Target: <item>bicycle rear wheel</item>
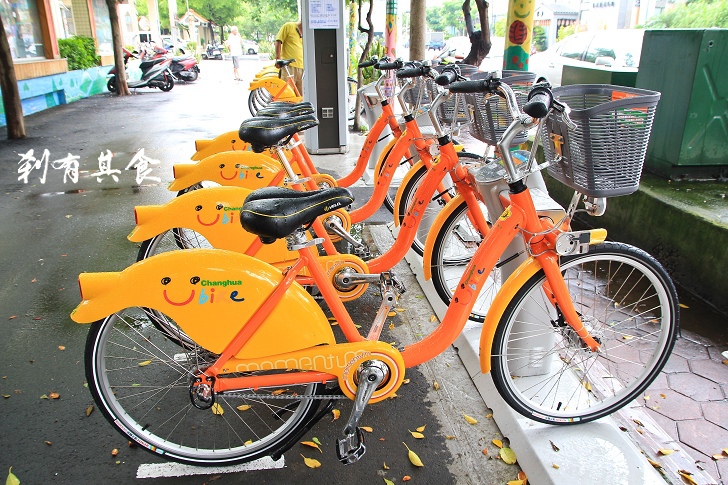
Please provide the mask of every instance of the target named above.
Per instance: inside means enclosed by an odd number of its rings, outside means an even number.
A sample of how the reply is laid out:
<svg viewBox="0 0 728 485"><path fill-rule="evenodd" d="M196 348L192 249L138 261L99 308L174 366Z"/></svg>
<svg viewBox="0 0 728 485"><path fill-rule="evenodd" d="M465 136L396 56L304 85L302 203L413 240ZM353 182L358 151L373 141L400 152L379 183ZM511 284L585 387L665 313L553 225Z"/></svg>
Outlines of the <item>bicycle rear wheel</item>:
<svg viewBox="0 0 728 485"><path fill-rule="evenodd" d="M591 352L565 321L562 314L545 294L545 274L541 270L518 290L503 315L496 332L492 350L492 374L497 389L510 406L525 416L540 422L555 424L573 424L595 420L618 410L640 395L658 375L669 357L678 329L679 311L676 291L669 276L656 260L638 248L619 243L605 243L591 249L588 254L562 258L561 268L575 307L587 329L601 344L600 352Z"/></svg>
<svg viewBox="0 0 728 485"><path fill-rule="evenodd" d="M243 389L237 392L245 397L224 393L215 395L215 406L201 409L194 404L189 388L196 371L210 365L218 356L194 344L181 347L156 330L144 309L132 307L93 324L88 336L85 357L87 382L97 404L105 417L118 431L150 452L180 462L196 465L224 465L244 462L276 453L316 412L320 401L312 398L323 391L324 386L320 384L288 385L282 388ZM237 373L230 376L253 375L271 371Z"/></svg>

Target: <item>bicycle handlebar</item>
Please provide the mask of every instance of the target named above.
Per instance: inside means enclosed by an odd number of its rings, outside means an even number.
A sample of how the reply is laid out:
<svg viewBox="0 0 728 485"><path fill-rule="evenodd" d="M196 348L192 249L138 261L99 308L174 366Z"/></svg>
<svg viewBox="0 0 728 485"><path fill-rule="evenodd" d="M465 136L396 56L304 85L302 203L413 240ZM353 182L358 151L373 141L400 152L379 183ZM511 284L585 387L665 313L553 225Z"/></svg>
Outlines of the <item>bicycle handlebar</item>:
<svg viewBox="0 0 728 485"><path fill-rule="evenodd" d="M396 73L396 77L400 79L419 77L429 74L431 68L428 66L420 66L416 67L411 67L399 69Z"/></svg>
<svg viewBox="0 0 728 485"><path fill-rule="evenodd" d="M459 74L457 68L450 68L448 67L443 70L440 75L435 78L436 84L443 86L447 86L453 83L458 80Z"/></svg>
<svg viewBox="0 0 728 485"><path fill-rule="evenodd" d="M379 59L375 56L371 56L370 60L359 63L358 68L359 69L376 66L379 62Z"/></svg>
<svg viewBox="0 0 728 485"><path fill-rule="evenodd" d="M448 90L453 93L482 93L496 94L498 86L500 85L500 80L492 78L488 78L480 80L476 80L456 81L448 86Z"/></svg>
<svg viewBox="0 0 728 485"><path fill-rule="evenodd" d="M542 83L542 84L534 86L528 94L528 101L523 106L523 112L534 118L542 118L546 116L551 108L553 103L553 94L552 94L549 83Z"/></svg>
<svg viewBox="0 0 728 485"><path fill-rule="evenodd" d="M380 62L373 66L377 69L382 71L387 70L392 70L401 69L404 64L401 59L397 59L392 62Z"/></svg>

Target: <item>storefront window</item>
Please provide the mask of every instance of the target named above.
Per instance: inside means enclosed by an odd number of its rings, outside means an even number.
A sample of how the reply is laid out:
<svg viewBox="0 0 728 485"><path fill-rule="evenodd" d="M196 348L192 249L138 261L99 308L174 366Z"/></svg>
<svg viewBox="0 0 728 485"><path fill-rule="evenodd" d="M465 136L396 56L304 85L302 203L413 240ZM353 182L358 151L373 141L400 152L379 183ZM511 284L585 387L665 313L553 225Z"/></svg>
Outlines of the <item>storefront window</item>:
<svg viewBox="0 0 728 485"><path fill-rule="evenodd" d="M8 40L11 53L13 59L44 58L44 46L37 8L35 0L0 0L0 13Z"/></svg>
<svg viewBox="0 0 728 485"><path fill-rule="evenodd" d="M51 0L51 6L53 13L53 18L55 27L56 37L59 39L64 39L76 35L76 29L73 14L73 8L71 0Z"/></svg>
<svg viewBox="0 0 728 485"><path fill-rule="evenodd" d="M113 44L110 19L108 9L105 0L93 0L94 21L95 23L97 44L98 46L99 55L113 55Z"/></svg>

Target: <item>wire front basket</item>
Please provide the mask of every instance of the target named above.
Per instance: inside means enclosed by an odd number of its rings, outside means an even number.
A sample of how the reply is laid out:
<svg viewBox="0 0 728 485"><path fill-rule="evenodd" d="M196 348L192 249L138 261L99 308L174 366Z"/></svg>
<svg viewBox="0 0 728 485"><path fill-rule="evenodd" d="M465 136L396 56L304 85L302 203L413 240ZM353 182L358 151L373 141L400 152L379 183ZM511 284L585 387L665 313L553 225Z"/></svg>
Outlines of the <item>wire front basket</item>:
<svg viewBox="0 0 728 485"><path fill-rule="evenodd" d="M482 93L466 94L466 101L473 109L474 121L470 128L470 136L490 145L496 145L505 131L513 120L504 99L499 96ZM536 74L531 72L517 71L503 71L501 80L512 88L516 97L520 109L526 101L528 93L536 78ZM517 145L523 143L527 140L527 132L523 131L515 137L512 144ZM488 73L479 73L472 76L473 81L489 75Z"/></svg>
<svg viewBox="0 0 728 485"><path fill-rule="evenodd" d="M570 117L576 125L575 129L569 128L558 113L552 112L544 124L542 139L546 160L552 163L547 169L550 175L575 190L592 197L610 197L630 194L638 189L651 129L660 93L641 89L608 85L569 85L553 89L554 98L568 104L571 109Z"/></svg>

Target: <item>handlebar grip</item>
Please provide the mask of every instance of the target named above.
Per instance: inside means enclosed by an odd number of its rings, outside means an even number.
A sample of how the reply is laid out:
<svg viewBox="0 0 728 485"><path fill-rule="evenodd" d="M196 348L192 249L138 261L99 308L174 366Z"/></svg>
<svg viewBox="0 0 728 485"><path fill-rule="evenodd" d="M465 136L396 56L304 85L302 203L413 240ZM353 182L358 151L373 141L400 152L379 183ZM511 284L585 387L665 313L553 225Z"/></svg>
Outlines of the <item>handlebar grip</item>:
<svg viewBox="0 0 728 485"><path fill-rule="evenodd" d="M436 83L441 86L446 86L456 81L458 77L458 73L453 69L444 69L440 75L435 78Z"/></svg>
<svg viewBox="0 0 728 485"><path fill-rule="evenodd" d="M406 78L410 78L419 77L426 75L430 70L430 66L418 66L420 67L407 68L399 69L396 73L396 77L400 79Z"/></svg>
<svg viewBox="0 0 728 485"><path fill-rule="evenodd" d="M449 84L448 89L451 93L476 93L485 92L492 93L494 90L490 79L484 79L480 80L458 81Z"/></svg>
<svg viewBox="0 0 728 485"><path fill-rule="evenodd" d="M379 62L378 58L374 55L370 60L359 63L358 68L361 69L374 66Z"/></svg>
<svg viewBox="0 0 728 485"><path fill-rule="evenodd" d="M546 116L551 108L553 100L553 95L550 89L545 86L535 86L530 92L528 96L528 101L523 105L523 112L534 118L542 118Z"/></svg>
<svg viewBox="0 0 728 485"><path fill-rule="evenodd" d="M398 59L392 62L380 62L375 65L376 69L384 71L385 70L394 70L402 68L403 64L403 60Z"/></svg>

